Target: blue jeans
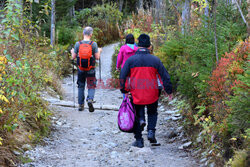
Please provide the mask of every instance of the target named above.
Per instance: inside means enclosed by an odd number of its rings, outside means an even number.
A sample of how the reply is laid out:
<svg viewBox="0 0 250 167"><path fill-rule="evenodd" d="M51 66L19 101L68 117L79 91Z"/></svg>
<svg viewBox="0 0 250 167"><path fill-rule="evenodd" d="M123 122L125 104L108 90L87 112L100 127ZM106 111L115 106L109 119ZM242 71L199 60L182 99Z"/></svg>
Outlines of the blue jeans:
<svg viewBox="0 0 250 167"><path fill-rule="evenodd" d="M158 101L155 102L155 103L147 105L135 105L136 113L136 117L135 121L134 130L135 138L138 139L142 139L142 133L140 125L140 120L145 120L145 107L147 107L148 121L148 123L147 130L151 130L155 131L156 130L156 126L158 114L157 109L158 105Z"/></svg>
<svg viewBox="0 0 250 167"><path fill-rule="evenodd" d="M91 69L90 71L82 71L78 69L78 77L77 81L78 87L78 101L79 105L84 104L85 97L84 93L86 81L87 81L88 95L86 100L92 100L94 99L96 84L97 83L95 75L95 69Z"/></svg>

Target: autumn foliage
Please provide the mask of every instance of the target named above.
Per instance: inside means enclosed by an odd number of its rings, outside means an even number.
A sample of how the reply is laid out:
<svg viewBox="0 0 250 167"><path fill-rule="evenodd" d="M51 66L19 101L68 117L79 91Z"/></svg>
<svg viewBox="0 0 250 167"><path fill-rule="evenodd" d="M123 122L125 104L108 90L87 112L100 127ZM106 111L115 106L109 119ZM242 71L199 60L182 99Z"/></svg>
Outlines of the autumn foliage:
<svg viewBox="0 0 250 167"><path fill-rule="evenodd" d="M238 87L247 86L238 79L239 74L240 75L244 75L244 64L248 61L249 47L249 42L247 41L245 42L241 42L237 48L233 51L222 56L215 70L213 71L209 81L210 89L208 96L211 97L213 103L211 104L213 114L215 119L217 123L220 123L225 122L231 112L231 110L227 103L234 94L234 88Z"/></svg>

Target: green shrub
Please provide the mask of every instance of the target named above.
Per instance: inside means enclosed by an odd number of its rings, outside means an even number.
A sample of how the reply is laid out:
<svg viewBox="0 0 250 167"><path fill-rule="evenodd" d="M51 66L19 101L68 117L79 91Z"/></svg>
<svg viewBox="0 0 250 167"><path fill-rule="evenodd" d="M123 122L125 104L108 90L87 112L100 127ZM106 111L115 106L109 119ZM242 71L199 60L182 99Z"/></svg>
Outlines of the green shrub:
<svg viewBox="0 0 250 167"><path fill-rule="evenodd" d="M247 167L249 164L248 165L249 161L248 163L249 159L248 161L249 156L247 151L245 150L239 150L241 151L237 151L234 156L233 159L230 159L226 166L229 167Z"/></svg>
<svg viewBox="0 0 250 167"><path fill-rule="evenodd" d="M83 26L87 24L88 23L87 20L88 22L88 17L92 16L91 15L91 9L89 8L84 8L86 9L82 9L80 12L76 11L75 13L77 21Z"/></svg>
<svg viewBox="0 0 250 167"><path fill-rule="evenodd" d="M221 56L230 52L231 57L245 57L244 59L235 61L231 64L229 68L216 68L217 63L216 62L213 21L208 19L208 24L204 25L205 21L200 23L201 25L194 29L188 34L183 35L179 34L170 37L157 52L156 56L160 57L171 76L172 81L176 90L185 96L186 100L190 107L183 108L183 114L186 119L185 122L192 130L194 126L199 127L202 135L202 139L205 143L204 147L213 149L213 154L208 156L217 156L221 155L230 158L235 148L240 149L244 148L246 140L245 138L250 119L249 112L249 63L245 60L250 50L246 51L249 46L248 41L246 41L247 45L239 49L237 44L246 37L246 27L240 18L241 17L237 9L226 5L221 2L218 6L217 19L217 36L218 56L220 61ZM220 94L210 87L216 86L217 83L224 85L219 88ZM234 72L238 67L243 68L243 74ZM237 86L233 85L235 77L240 84ZM226 63L223 58L220 64ZM216 98L210 96L217 94ZM241 4L244 9L246 4ZM239 75L234 77L234 73ZM213 79L214 83L209 82ZM218 72L212 72L216 69ZM210 78L212 74L214 78Z"/></svg>
<svg viewBox="0 0 250 167"><path fill-rule="evenodd" d="M111 4L98 5L92 8L93 9L87 9L89 8L79 11L81 12L76 12L76 16L77 20L81 23L82 27L89 26L93 27L94 29L93 39L97 42L99 46L103 46L109 43L118 39L119 35L118 30L116 24L121 22L122 18L122 14L115 3L109 3Z"/></svg>
<svg viewBox="0 0 250 167"><path fill-rule="evenodd" d="M75 38L75 34L72 28L66 26L62 26L57 28L58 36L58 44L64 45L73 43L73 42Z"/></svg>
<svg viewBox="0 0 250 167"><path fill-rule="evenodd" d="M228 118L229 122L229 130L232 134L233 137L241 138L241 134L247 133L246 132L247 128L249 128L250 124L249 119L250 121L250 112L249 114L250 108L250 102L249 104L250 98L250 94L249 90L250 86L250 79L249 77L250 73L249 66L249 62L245 62L243 69L245 69L245 71L243 75L239 75L237 76L239 84L235 87L233 88L234 94L233 92L233 96L230 96L230 100L227 103L227 104L231 110L232 111L230 117Z"/></svg>

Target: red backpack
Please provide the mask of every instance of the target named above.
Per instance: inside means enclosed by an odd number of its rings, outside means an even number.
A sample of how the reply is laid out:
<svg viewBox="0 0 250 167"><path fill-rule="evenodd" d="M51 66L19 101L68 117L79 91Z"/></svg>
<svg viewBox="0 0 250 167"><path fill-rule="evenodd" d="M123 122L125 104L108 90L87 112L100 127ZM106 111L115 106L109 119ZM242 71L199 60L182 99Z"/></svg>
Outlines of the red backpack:
<svg viewBox="0 0 250 167"><path fill-rule="evenodd" d="M79 47L79 56L77 58L77 64L80 70L84 71L88 71L93 68L95 68L94 63L95 60L94 59L92 56L92 47L93 41L91 41L91 42L87 44L83 43L80 40L79 42L80 46Z"/></svg>

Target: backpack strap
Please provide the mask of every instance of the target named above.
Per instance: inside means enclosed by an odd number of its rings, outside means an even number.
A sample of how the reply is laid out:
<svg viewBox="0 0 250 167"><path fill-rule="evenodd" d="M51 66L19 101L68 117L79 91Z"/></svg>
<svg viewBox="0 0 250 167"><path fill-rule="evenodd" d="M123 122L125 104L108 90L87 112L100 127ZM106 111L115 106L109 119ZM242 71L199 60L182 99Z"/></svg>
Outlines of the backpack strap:
<svg viewBox="0 0 250 167"><path fill-rule="evenodd" d="M92 46L92 44L95 42L91 41L90 42L89 44Z"/></svg>

